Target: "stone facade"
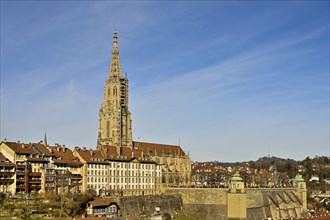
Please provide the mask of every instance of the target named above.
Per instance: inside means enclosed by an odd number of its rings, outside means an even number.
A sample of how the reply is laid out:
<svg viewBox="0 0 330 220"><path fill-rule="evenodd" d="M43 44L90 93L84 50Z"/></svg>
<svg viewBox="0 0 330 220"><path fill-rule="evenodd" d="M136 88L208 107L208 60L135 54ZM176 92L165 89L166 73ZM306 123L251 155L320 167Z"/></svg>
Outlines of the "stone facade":
<svg viewBox="0 0 330 220"><path fill-rule="evenodd" d="M191 172L191 160L189 156L185 154L185 153L180 146L174 145L157 144L153 143L137 142L133 141L133 146L138 149L142 150L144 157L148 158L161 164L162 168L162 182L166 187L179 186L190 186L191 180L190 182Z"/></svg>
<svg viewBox="0 0 330 220"><path fill-rule="evenodd" d="M99 112L99 127L98 140L97 142L98 146L105 145L109 145L121 147L132 147L132 137L131 118L131 114L128 109L128 80L127 76L123 77L120 62L118 46L118 41L117 33L115 33L113 38L113 42L112 57L108 77L105 83L104 92L104 99Z"/></svg>

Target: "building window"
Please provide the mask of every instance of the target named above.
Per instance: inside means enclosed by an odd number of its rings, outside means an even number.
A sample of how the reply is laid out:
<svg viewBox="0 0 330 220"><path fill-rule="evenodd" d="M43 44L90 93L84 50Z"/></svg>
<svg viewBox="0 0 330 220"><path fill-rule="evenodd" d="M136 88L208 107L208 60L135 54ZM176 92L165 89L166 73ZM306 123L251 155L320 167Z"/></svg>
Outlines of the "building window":
<svg viewBox="0 0 330 220"><path fill-rule="evenodd" d="M118 87L114 86L113 91L113 96L117 96L117 88Z"/></svg>

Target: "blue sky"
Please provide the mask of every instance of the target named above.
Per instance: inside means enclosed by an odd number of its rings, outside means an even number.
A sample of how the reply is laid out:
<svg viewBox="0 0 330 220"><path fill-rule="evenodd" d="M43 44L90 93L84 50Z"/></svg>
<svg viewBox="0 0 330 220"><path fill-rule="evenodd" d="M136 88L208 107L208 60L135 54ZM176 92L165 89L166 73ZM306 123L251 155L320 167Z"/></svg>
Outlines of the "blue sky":
<svg viewBox="0 0 330 220"><path fill-rule="evenodd" d="M1 140L35 142L42 139L46 130L49 144L59 143L71 147L78 146L95 148L98 128L98 113L103 97L104 82L108 72L114 29L118 30L120 56L122 68L129 78L129 102L133 123L133 140L170 144L180 144L185 151L190 153L193 160L204 161L242 161L253 160L266 155L297 159L318 155L329 155L329 1L323 1L181 1L175 2L121 1L1 1Z"/></svg>

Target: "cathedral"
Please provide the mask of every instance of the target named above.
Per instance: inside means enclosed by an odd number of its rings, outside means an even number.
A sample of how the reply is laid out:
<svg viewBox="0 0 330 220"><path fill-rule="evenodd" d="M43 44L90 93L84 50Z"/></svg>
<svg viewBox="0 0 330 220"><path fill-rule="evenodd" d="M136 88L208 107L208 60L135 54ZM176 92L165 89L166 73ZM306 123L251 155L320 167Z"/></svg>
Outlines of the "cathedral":
<svg viewBox="0 0 330 220"><path fill-rule="evenodd" d="M191 161L189 156L179 147L181 146L140 142L134 142L132 136L132 125L131 114L128 107L128 80L127 75L123 76L122 69L120 63L118 44L118 36L116 31L113 37L112 59L111 57L109 72L104 87L104 98L99 113L99 127L97 143L97 149L101 150L107 146L115 146L118 157L129 149L136 154L141 156L145 159L149 159L162 165L162 174L163 172L162 182L168 185L188 185L189 183L191 172Z"/></svg>
<svg viewBox="0 0 330 220"><path fill-rule="evenodd" d="M99 131L97 143L98 146L105 145L111 145L121 147L133 147L132 140L131 115L128 109L128 81L127 76L123 76L121 67L120 62L118 46L118 41L117 33L114 33L113 42L112 57L111 61L108 75L107 79L105 83L104 92L104 100L99 112Z"/></svg>

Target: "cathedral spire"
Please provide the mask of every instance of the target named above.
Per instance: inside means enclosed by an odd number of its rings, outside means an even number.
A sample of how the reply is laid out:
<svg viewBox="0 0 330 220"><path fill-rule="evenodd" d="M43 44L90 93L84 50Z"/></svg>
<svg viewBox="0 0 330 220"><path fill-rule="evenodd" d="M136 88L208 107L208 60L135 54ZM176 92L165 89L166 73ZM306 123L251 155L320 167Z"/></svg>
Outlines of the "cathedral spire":
<svg viewBox="0 0 330 220"><path fill-rule="evenodd" d="M128 109L128 78L122 76L122 72L120 62L118 46L118 38L116 30L113 36L113 40L112 57L110 63L110 68L108 73L108 77L105 83L104 90L104 100L99 112L99 122L100 124L99 129L98 142L98 146L105 145L118 146L118 154L121 152L120 147L128 147L132 148L132 141L131 114Z"/></svg>
<svg viewBox="0 0 330 220"><path fill-rule="evenodd" d="M118 38L116 30L114 33L113 40L112 56L111 60L109 73L109 77L112 76L117 76L121 77L122 75L121 67L120 62L119 54L118 43Z"/></svg>
<svg viewBox="0 0 330 220"><path fill-rule="evenodd" d="M48 146L47 141L46 131L45 130L44 141L44 145L47 146Z"/></svg>

